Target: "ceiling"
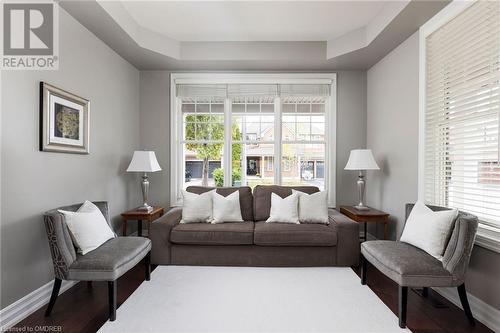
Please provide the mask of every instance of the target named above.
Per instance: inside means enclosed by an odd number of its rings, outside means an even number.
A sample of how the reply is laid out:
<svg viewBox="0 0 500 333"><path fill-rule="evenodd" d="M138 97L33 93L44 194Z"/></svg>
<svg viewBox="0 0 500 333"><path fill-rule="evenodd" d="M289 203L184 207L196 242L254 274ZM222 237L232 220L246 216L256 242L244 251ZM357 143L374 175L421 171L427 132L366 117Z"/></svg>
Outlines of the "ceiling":
<svg viewBox="0 0 500 333"><path fill-rule="evenodd" d="M416 31L423 24L448 4L450 0L339 1L156 1L60 0L60 6L115 51L140 70L277 71L365 70L372 66Z"/></svg>
<svg viewBox="0 0 500 333"><path fill-rule="evenodd" d="M326 41L343 35L351 31L356 30L369 24L389 1L268 1L264 2L248 1L237 1L233 2L223 1L197 2L185 1L181 2L171 1L125 1L123 5L132 18L142 27L179 41Z"/></svg>

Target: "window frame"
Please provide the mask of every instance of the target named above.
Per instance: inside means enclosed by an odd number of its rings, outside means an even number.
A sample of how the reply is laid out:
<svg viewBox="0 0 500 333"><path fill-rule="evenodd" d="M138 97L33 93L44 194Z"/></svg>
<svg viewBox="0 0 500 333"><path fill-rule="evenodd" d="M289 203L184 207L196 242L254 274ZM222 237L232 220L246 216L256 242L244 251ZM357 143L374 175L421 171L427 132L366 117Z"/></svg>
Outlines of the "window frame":
<svg viewBox="0 0 500 333"><path fill-rule="evenodd" d="M328 192L328 201L329 207L335 207L336 203L336 141L337 95L337 73L331 73L248 73L201 73L192 72L188 73L170 73L170 136L171 140L170 151L170 202L171 206L181 206L182 202L181 190L185 167L182 163L182 155L183 151L181 134L183 133L183 125L181 107L177 97L177 84L330 84L330 96L325 107L325 138L326 142L325 153L325 162L328 166L325 172L325 188ZM281 177L281 160L276 157L281 156L281 104L279 95L275 101L275 150L274 167L276 176ZM226 138L231 135L231 99L226 97L225 102L225 120ZM224 186L231 186L231 176L230 172L224 172ZM223 156L231 156L231 144L224 144ZM223 163L222 167L226 171L230 168L229 163ZM280 178L277 183L282 183Z"/></svg>
<svg viewBox="0 0 500 333"><path fill-rule="evenodd" d="M461 13L475 3L474 1L462 1L454 0L426 23L419 28L419 131L418 164L418 199L425 202L425 138L426 92L426 38L434 32L439 29ZM480 221L479 224L475 244L498 253L500 253L500 227L493 226L489 223Z"/></svg>

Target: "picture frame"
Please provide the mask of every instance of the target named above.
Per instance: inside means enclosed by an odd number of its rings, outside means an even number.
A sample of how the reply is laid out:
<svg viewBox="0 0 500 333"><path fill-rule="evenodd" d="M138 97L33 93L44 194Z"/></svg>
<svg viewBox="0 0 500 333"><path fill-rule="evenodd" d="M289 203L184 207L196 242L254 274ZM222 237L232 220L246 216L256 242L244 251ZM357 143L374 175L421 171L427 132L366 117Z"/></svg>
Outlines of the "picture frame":
<svg viewBox="0 0 500 333"><path fill-rule="evenodd" d="M40 130L39 147L40 151L69 153L80 154L90 154L90 101L44 82L40 82Z"/></svg>

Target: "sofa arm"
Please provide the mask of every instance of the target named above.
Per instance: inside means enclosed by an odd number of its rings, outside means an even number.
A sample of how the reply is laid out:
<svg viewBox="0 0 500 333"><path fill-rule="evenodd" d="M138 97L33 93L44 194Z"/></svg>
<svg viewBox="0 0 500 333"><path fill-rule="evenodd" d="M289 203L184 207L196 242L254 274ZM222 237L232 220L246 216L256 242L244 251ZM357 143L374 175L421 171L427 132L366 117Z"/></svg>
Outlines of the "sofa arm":
<svg viewBox="0 0 500 333"><path fill-rule="evenodd" d="M150 230L151 231L150 238L152 242L151 259L151 264L166 265L171 263L170 255L171 251L170 235L172 228L180 222L182 215L182 207L174 207L168 211L165 215L152 222Z"/></svg>
<svg viewBox="0 0 500 333"><path fill-rule="evenodd" d="M329 221L331 226L337 229L337 260L336 264L339 266L357 266L359 262L359 254L360 250L359 239L359 224L348 217L333 209L329 209Z"/></svg>

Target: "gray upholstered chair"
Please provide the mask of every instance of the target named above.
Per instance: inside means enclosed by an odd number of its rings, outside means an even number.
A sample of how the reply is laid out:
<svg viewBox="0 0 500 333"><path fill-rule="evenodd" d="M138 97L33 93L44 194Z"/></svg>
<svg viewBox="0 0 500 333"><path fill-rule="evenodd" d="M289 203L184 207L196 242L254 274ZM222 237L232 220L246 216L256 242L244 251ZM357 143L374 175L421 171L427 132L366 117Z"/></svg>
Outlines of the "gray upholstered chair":
<svg viewBox="0 0 500 333"><path fill-rule="evenodd" d="M71 206L61 207L44 213L44 220L54 267L55 277L53 291L45 315L49 316L57 298L63 280L86 281L108 281L109 317L112 322L116 319L117 293L117 279L145 258L145 279L150 280L150 260L151 240L141 237L116 237L109 240L96 249L84 255L78 254L74 245L63 215L57 210L76 211L83 204L76 204ZM107 202L93 202L101 211L109 225L110 221Z"/></svg>
<svg viewBox="0 0 500 333"><path fill-rule="evenodd" d="M399 302L398 311L400 328L406 327L406 315L408 287L423 288L423 296L427 297L428 287L457 287L461 302L465 313L471 325L475 325L468 301L464 282L473 246L478 224L477 217L460 211L454 223L453 231L446 247L442 261L435 258L420 249L406 243L395 241L368 241L361 244L361 283L366 285L366 266L368 261L380 271L399 285ZM406 220L413 207L413 204L406 204ZM432 206L427 206L435 211L446 210L447 208Z"/></svg>

